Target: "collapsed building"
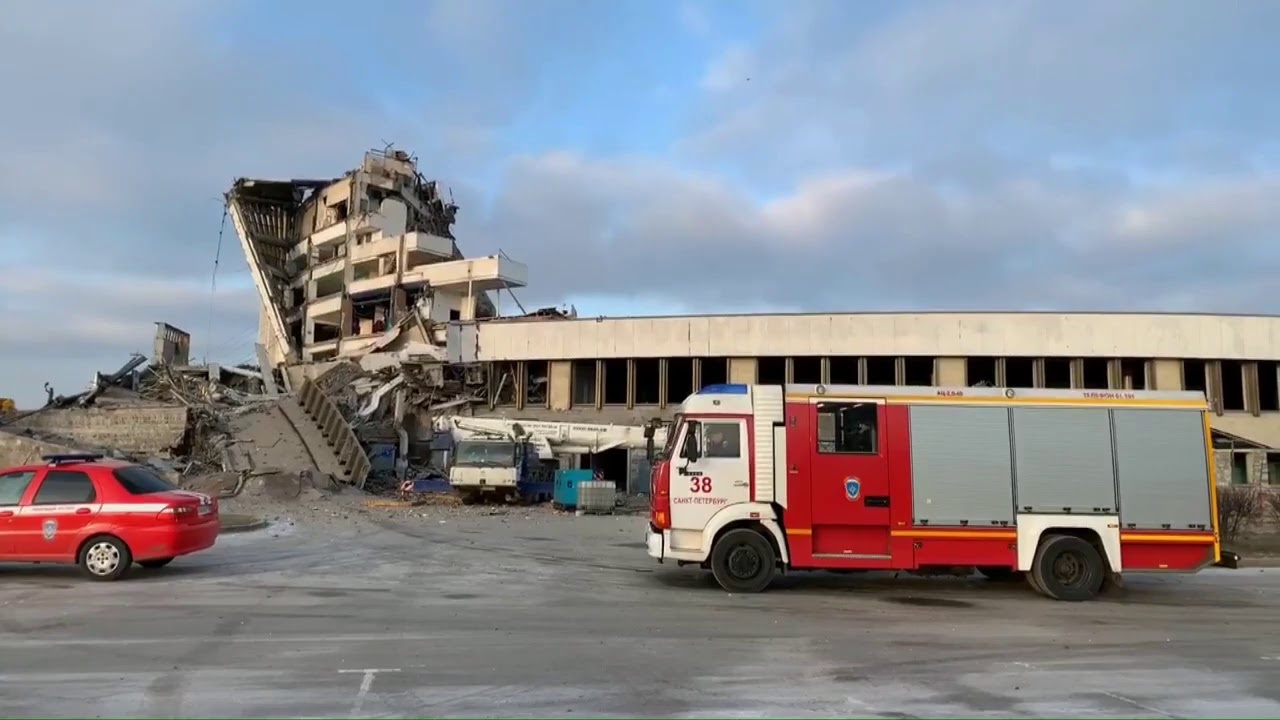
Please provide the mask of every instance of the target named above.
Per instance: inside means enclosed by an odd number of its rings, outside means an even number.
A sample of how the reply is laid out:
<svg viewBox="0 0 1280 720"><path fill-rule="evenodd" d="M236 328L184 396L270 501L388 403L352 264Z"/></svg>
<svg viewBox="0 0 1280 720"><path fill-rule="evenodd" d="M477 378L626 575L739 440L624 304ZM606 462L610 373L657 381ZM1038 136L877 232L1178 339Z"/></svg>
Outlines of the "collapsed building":
<svg viewBox="0 0 1280 720"><path fill-rule="evenodd" d="M358 357L387 347L379 343L389 328L403 325L402 344L416 344L429 355L428 347L442 346L444 323L497 316L494 292L526 286L528 268L502 254L465 259L451 231L458 208L435 181L425 179L407 152L367 152L361 165L339 178L322 180L278 180L238 179L226 195L227 207L248 262L261 303L261 343L272 366Z"/></svg>
<svg viewBox="0 0 1280 720"><path fill-rule="evenodd" d="M545 397L546 377L516 376L512 368L492 368L474 359L475 321L498 319L503 295L520 307L514 291L528 284L528 267L503 253L465 258L452 231L458 209L446 189L419 173L415 158L400 150L367 151L360 166L338 178L294 180L237 179L226 194L227 208L247 260L261 304L257 353L264 378L276 379L311 407L334 402L336 411L315 410L329 418L337 414L357 432L364 448L377 464L392 456L398 475L410 472L410 462L438 466L447 461L448 444L439 437L453 415L494 414L495 399L523 396ZM647 469L633 463L610 468L619 485L644 486ZM572 318L576 312L547 307L527 313L516 316L536 320ZM608 450L637 451L636 443L601 440ZM581 441L562 462L583 466Z"/></svg>

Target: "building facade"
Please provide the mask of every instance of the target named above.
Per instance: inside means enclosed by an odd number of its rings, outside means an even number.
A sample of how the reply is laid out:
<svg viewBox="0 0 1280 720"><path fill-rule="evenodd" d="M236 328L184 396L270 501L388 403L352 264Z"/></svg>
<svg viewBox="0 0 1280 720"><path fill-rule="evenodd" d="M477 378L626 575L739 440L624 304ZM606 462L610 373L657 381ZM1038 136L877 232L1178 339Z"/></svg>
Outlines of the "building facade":
<svg viewBox="0 0 1280 720"><path fill-rule="evenodd" d="M570 319L504 318L472 323L474 355L457 359L486 364L491 390L485 412L515 416L635 423L654 417L668 418L693 389L716 383L796 383L967 386L982 384L1007 387L1112 390L1189 390L1205 392L1214 406L1221 482L1280 483L1280 417L1280 317L1260 316L1116 313L873 313Z"/></svg>

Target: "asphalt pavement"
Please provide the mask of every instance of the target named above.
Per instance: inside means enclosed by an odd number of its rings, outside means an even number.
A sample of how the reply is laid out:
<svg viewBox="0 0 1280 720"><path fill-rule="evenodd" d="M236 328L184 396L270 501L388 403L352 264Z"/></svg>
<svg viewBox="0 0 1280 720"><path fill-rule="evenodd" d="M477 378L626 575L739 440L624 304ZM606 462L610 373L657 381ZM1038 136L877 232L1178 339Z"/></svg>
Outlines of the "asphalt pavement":
<svg viewBox="0 0 1280 720"><path fill-rule="evenodd" d="M115 717L669 716L673 717L884 716L1280 717L1280 615L1274 611L1280 570L1213 570L1194 577L1133 577L1102 601L1075 605L1045 600L1019 584L867 575L799 574L780 579L767 594L728 596L701 571L655 565L643 552L640 518L516 515L497 517L375 517L342 531L283 526L221 538L214 550L112 583L88 582L73 568L5 565L0 573L0 716Z"/></svg>

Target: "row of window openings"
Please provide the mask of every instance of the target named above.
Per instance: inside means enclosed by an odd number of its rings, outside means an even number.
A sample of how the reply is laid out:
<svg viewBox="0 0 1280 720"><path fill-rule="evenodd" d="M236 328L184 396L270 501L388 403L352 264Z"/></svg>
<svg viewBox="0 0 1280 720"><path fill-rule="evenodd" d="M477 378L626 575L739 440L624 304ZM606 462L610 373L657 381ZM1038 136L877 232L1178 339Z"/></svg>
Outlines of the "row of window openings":
<svg viewBox="0 0 1280 720"><path fill-rule="evenodd" d="M828 357L827 382L833 384L935 386L935 359L931 357L852 357ZM1035 358L972 358L967 361L967 384L1023 387L1071 388L1071 360L1053 358L1044 360L1044 381L1036 383ZM604 405L656 405L663 401L659 378L660 367L658 359L634 359L635 394L629 404L627 398L627 359L609 359L599 363L604 375L600 383ZM763 384L818 384L823 382L823 357L763 357L756 359L756 382ZM680 404L694 389L693 370L695 359L667 359L668 372L665 405ZM572 367L572 404L580 406L596 405L597 367L596 361L574 361ZM728 381L728 362L726 358L699 359L700 378L697 384L702 387ZM1081 387L1088 389L1106 389L1110 387L1108 361L1102 358L1099 364L1086 360ZM1122 364L1123 388L1145 389L1145 360L1124 360ZM788 359L791 365L789 379L787 371ZM545 368L545 363L537 363L538 368Z"/></svg>
<svg viewBox="0 0 1280 720"><path fill-rule="evenodd" d="M694 391L696 366L698 387L728 382L728 358L668 358L665 394L660 379L661 361L652 357L631 360L635 388L628 388L628 359L571 362L572 405L595 406L598 390L603 405L676 405ZM966 358L966 386L978 386L1145 390L1148 386L1147 359L1065 358ZM1183 360L1183 388L1203 392L1211 387L1214 367L1220 368L1220 388L1210 395L1221 398L1223 410L1240 411L1253 406L1262 411L1280 411L1280 393L1276 361L1259 361L1255 365L1257 372L1250 379L1240 361ZM829 384L906 385L935 385L934 357L832 357L827 360ZM756 360L756 381L761 384L822 383L823 357L764 357ZM545 404L549 362L525 361L525 405ZM515 404L515 384L505 377L495 399L497 404Z"/></svg>
<svg viewBox="0 0 1280 720"><path fill-rule="evenodd" d="M1234 360L1213 361L1189 359L1182 361L1182 383L1185 390L1201 392L1216 400L1221 410L1271 412L1280 411L1280 363L1273 361L1246 362Z"/></svg>

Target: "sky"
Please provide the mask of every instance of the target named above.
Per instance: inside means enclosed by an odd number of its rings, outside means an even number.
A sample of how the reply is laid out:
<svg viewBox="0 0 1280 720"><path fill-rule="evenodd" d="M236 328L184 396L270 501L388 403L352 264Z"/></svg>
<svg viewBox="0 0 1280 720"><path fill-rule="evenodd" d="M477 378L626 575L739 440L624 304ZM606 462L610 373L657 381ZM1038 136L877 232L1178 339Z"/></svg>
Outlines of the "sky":
<svg viewBox="0 0 1280 720"><path fill-rule="evenodd" d="M38 405L45 381L69 394L151 346L156 320L191 331L195 358L230 363L251 360L258 303L231 223L220 233L223 193L235 178L333 177L356 165L364 151L391 143L418 156L421 171L449 186L461 208L455 234L467 255L506 253L529 266L530 286L517 292L525 307L572 303L584 315L951 309L1120 310L1280 313L1280 97L1274 79L1280 67L1280 3L1269 0L894 1L508 0L310 0L132 0L127 3L14 0L0 26L0 233L1 395Z"/></svg>

